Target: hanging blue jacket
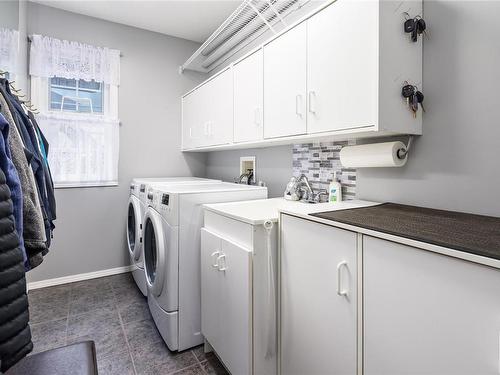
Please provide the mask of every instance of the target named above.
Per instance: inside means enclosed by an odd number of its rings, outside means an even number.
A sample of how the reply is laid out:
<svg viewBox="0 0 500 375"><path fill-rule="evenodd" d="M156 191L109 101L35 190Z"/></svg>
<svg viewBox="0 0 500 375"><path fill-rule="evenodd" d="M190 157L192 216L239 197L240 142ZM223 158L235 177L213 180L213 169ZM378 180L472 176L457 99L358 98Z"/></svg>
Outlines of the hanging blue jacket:
<svg viewBox="0 0 500 375"><path fill-rule="evenodd" d="M44 164L38 148L37 140L34 131L32 123L15 96L11 93L9 88L7 87L7 92L11 103L15 111L14 115L17 119L21 135L23 139L26 150L28 160L32 168L35 178L39 194L41 208L45 223L47 242L47 247L50 246L52 231L54 227L50 206L47 194L47 186L45 178Z"/></svg>
<svg viewBox="0 0 500 375"><path fill-rule="evenodd" d="M20 249L22 250L24 262L26 262L27 258L26 252L24 247L23 238L23 196L18 173L11 159L11 155L8 142L9 130L9 125L4 116L0 112L0 168L5 174L7 184L11 192L11 198L13 205L13 213L16 229L20 242Z"/></svg>

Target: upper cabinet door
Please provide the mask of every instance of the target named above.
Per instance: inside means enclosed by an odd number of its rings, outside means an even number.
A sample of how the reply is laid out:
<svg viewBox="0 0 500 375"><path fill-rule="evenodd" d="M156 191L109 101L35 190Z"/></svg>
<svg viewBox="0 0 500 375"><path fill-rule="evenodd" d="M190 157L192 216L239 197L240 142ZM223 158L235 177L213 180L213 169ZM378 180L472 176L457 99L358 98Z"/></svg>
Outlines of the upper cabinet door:
<svg viewBox="0 0 500 375"><path fill-rule="evenodd" d="M196 147L197 137L198 132L199 134L200 110L199 112L200 105L199 94L195 91L187 95L182 98L182 149L190 149Z"/></svg>
<svg viewBox="0 0 500 375"><path fill-rule="evenodd" d="M233 138L233 74L231 69L227 69L209 81L198 90L202 100L202 105L200 109L203 114L202 129L202 141L198 146L212 146L230 143Z"/></svg>
<svg viewBox="0 0 500 375"><path fill-rule="evenodd" d="M270 138L303 134L306 132L306 23L302 23L264 46L264 138Z"/></svg>
<svg viewBox="0 0 500 375"><path fill-rule="evenodd" d="M339 0L309 19L307 23L307 79L308 89L307 98L308 102L307 123L308 133L314 133L377 125L378 107L378 13L379 5L377 1L359 1Z"/></svg>
<svg viewBox="0 0 500 375"><path fill-rule="evenodd" d="M233 66L234 76L234 142L254 141L263 139L263 53L261 48L259 50Z"/></svg>

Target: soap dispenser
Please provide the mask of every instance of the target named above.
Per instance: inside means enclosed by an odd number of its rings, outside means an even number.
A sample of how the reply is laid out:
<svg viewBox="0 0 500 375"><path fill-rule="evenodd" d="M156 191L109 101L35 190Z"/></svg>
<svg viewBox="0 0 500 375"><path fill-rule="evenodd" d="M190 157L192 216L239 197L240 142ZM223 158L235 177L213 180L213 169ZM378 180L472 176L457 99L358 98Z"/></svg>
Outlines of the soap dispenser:
<svg viewBox="0 0 500 375"><path fill-rule="evenodd" d="M342 200L342 187L340 182L338 181L337 176L337 172L335 171L333 175L333 179L330 184L329 187L329 201L330 203L334 203L341 202Z"/></svg>

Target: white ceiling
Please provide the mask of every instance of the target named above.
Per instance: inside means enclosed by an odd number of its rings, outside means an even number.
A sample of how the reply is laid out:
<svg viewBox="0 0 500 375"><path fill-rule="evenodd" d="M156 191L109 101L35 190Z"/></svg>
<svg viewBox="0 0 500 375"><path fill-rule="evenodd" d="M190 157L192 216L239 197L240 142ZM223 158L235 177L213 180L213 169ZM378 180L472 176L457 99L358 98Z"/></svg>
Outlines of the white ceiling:
<svg viewBox="0 0 500 375"><path fill-rule="evenodd" d="M37 3L89 16L136 27L199 42L205 41L216 29L236 8L242 0L135 0L30 0Z"/></svg>

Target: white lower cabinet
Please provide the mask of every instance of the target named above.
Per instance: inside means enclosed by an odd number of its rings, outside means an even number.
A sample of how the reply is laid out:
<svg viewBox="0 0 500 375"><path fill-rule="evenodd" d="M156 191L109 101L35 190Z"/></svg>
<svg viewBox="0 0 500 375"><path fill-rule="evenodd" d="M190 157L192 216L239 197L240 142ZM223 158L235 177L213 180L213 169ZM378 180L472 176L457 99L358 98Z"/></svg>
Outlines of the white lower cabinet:
<svg viewBox="0 0 500 375"><path fill-rule="evenodd" d="M491 375L500 373L500 270L383 240L365 236L363 242L364 338L364 375L402 375L407 374L424 375Z"/></svg>
<svg viewBox="0 0 500 375"><path fill-rule="evenodd" d="M277 313L276 289L278 229L277 224L267 231L262 224L253 224L206 209L201 241L202 255L201 273L202 279L202 333L232 375L277 375L277 333L276 329Z"/></svg>
<svg viewBox="0 0 500 375"><path fill-rule="evenodd" d="M244 248L222 238L206 229L202 229L201 240L202 313L202 332L205 338L215 350L229 371L233 374L252 374L251 354L252 338L251 303L252 298L251 287L251 252Z"/></svg>
<svg viewBox="0 0 500 375"><path fill-rule="evenodd" d="M281 230L280 275L280 321L281 375L323 375L330 374L355 375L357 370L357 234L347 231L282 214Z"/></svg>
<svg viewBox="0 0 500 375"><path fill-rule="evenodd" d="M468 261L393 242L282 214L280 261L280 363L282 375L324 374L341 375L349 374L380 375L496 375L500 373L500 270ZM358 290L356 280L363 280ZM362 292L358 299L357 290Z"/></svg>
<svg viewBox="0 0 500 375"><path fill-rule="evenodd" d="M219 347L221 344L220 326L221 322L218 315L218 309L222 301L222 296L219 292L219 274L216 259L220 254L221 248L221 238L203 229L201 231L201 274L202 324L202 331L205 338L210 341L212 346Z"/></svg>

